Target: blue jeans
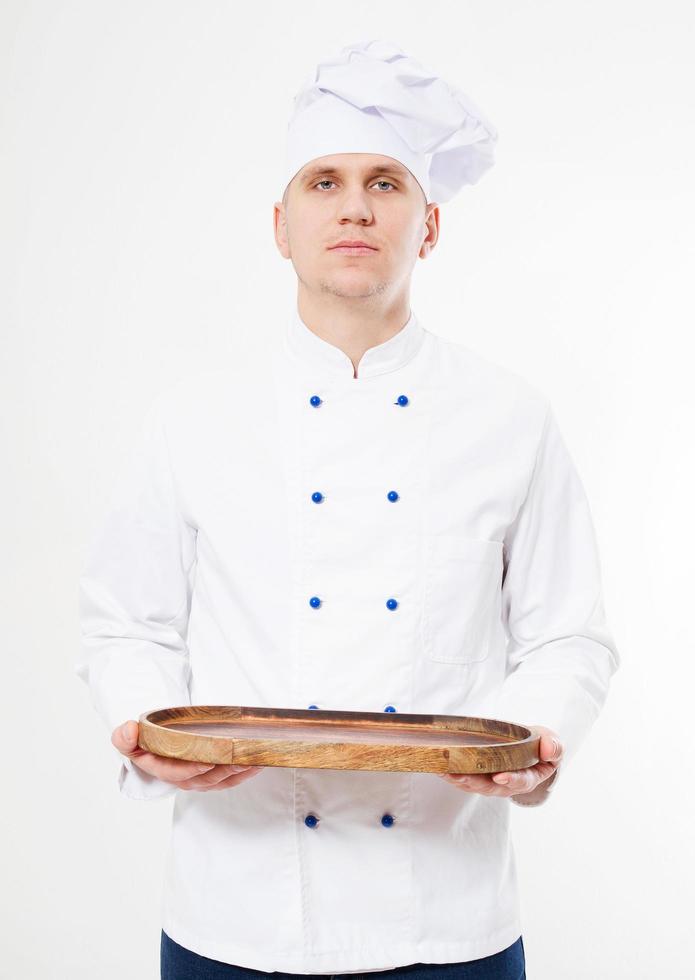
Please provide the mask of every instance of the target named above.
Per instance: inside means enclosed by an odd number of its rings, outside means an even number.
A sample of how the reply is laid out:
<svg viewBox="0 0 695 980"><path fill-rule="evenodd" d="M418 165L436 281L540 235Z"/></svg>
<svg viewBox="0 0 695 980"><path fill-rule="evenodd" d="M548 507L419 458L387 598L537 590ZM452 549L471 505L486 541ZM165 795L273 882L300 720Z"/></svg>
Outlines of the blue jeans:
<svg viewBox="0 0 695 980"><path fill-rule="evenodd" d="M526 980L524 947L522 936L506 949L487 957L458 963L428 964L416 963L381 971L369 972L365 974L340 974L330 975L285 973L278 971L269 972L225 963L199 955L176 943L162 929L160 950L161 980L261 980L270 976L276 980L298 980L303 977L309 980L331 980L338 977L344 977L348 980L367 980L386 977L390 980L483 980Z"/></svg>

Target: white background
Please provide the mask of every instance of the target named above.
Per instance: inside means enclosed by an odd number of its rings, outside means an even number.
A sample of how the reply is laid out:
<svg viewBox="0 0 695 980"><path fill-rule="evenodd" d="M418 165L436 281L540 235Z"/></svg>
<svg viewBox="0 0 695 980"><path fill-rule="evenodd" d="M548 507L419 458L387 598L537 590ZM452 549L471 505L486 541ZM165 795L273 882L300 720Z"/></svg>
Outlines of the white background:
<svg viewBox="0 0 695 980"><path fill-rule="evenodd" d="M528 378L549 396L589 496L600 548L607 615L623 659L604 710L550 802L537 809L513 808L529 980L685 980L693 966L687 937L693 912L693 545L693 254L695 146L694 14L687 2L390 2L310 3L156 0L4 0L0 13L1 370L3 726L3 948L0 975L9 979L159 977L159 899L172 800L145 804L119 798L116 753L72 667L78 650L77 583L88 540L102 517L111 485L152 397L172 380L232 358L237 344L273 345L297 288L294 270L275 250L271 206L281 197L280 160L293 94L318 61L357 39L387 37L472 96L500 132L495 168L441 209L441 238L432 256L414 267L411 305L428 329L464 343Z"/></svg>

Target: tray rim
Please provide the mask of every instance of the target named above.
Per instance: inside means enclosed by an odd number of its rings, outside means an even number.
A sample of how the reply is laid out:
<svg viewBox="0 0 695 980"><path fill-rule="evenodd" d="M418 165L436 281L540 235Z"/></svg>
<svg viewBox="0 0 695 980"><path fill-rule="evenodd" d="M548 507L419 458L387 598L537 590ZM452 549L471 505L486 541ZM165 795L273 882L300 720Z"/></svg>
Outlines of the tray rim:
<svg viewBox="0 0 695 980"><path fill-rule="evenodd" d="M496 735L506 740L485 745L463 746L450 744L443 740L440 745L418 746L387 745L371 746L363 742L351 742L349 735L342 734L334 743L293 740L285 733L277 741L291 741L292 762L245 762L271 768L350 769L365 771L453 772L490 773L530 767L538 762L540 735L529 726L484 716L441 714L410 712L373 712L350 709L310 709L241 705L214 705L188 704L142 712L139 718L140 731L139 746L149 751L153 742L165 732L169 748L179 744L189 760L191 741L198 742L198 761L212 761L205 758L204 742L223 741L230 747L230 763L234 760L236 743L243 742L237 753L251 758L254 752L266 752L274 736L246 737L242 734L228 735L178 731L161 722L190 718L191 722L214 724L224 720L274 721L281 725L292 719L325 727L373 722L373 727L430 730ZM391 760L394 765L321 765L316 758L334 753L334 762L341 756L349 759L351 751L368 758L371 750L380 755L380 761ZM520 765L494 764L505 753L516 755L523 760ZM410 756L429 760L426 768L412 768L402 762ZM303 766L303 752L314 757L314 762ZM172 758L185 758L173 752L160 753ZM498 730L489 732L485 725L494 727Z"/></svg>

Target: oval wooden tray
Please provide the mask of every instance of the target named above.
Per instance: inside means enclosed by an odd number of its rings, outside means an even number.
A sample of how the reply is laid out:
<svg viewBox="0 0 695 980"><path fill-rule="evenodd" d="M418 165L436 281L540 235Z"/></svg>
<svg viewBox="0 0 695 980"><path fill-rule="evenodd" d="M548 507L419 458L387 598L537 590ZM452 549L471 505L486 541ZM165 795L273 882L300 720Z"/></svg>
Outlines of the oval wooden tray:
<svg viewBox="0 0 695 980"><path fill-rule="evenodd" d="M504 721L465 716L236 706L186 706L144 712L139 718L138 746L157 755L207 763L305 768L466 773L491 773L522 769L539 763L539 736L523 726Z"/></svg>

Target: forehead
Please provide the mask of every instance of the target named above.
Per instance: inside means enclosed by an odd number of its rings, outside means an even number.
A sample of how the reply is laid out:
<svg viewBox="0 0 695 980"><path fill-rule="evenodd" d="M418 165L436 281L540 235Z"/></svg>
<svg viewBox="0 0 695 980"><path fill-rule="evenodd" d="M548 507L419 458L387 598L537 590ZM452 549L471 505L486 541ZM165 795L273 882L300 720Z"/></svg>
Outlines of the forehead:
<svg viewBox="0 0 695 980"><path fill-rule="evenodd" d="M406 167L392 157L379 154L357 153L330 154L310 160L299 172L297 179L301 180L311 177L318 173L350 173L359 174L375 172L389 172L400 176L404 179L408 178L409 172Z"/></svg>

